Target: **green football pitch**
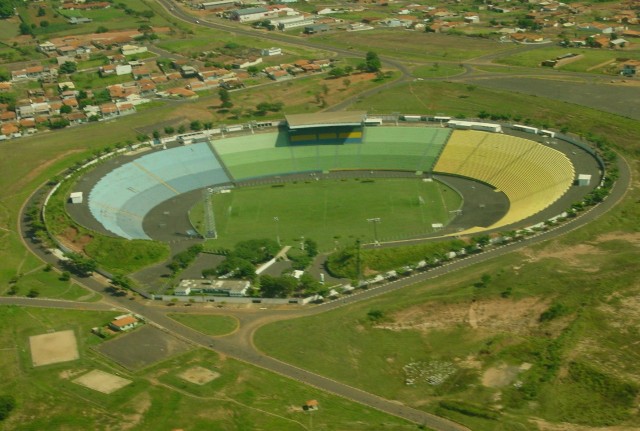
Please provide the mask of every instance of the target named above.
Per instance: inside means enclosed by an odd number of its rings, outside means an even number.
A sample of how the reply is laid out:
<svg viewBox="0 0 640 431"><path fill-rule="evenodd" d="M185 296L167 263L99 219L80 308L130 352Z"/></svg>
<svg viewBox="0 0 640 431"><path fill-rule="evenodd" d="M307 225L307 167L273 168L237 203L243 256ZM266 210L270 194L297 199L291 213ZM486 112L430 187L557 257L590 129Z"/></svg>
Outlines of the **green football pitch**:
<svg viewBox="0 0 640 431"><path fill-rule="evenodd" d="M450 219L450 211L461 208L462 198L456 191L437 181L425 181L421 178L383 179L360 179L351 178L313 180L234 189L229 193L213 194L212 202L217 239L207 241L206 248L231 247L239 241L260 238L279 239L283 245L294 245L303 237L315 240L321 251L329 251L335 247L353 243L358 238L366 243L374 241L376 235L380 242L417 237L434 232L431 225L437 223L447 224ZM204 203L200 202L190 210L191 221L198 231L204 231Z"/></svg>

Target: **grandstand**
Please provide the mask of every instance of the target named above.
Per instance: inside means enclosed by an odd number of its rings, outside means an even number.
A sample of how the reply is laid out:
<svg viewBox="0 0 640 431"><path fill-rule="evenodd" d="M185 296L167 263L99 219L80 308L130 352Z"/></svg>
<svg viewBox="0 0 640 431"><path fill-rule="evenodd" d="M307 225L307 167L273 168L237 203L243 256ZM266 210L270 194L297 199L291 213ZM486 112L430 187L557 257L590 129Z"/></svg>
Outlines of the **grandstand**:
<svg viewBox="0 0 640 431"><path fill-rule="evenodd" d="M106 229L119 236L129 239L149 239L142 227L142 220L151 209L160 203L183 193L216 184L227 183L229 179L206 142L188 146L174 148L145 155L112 171L100 180L90 192L88 203L90 212Z"/></svg>
<svg viewBox="0 0 640 431"><path fill-rule="evenodd" d="M492 134L474 131L454 131L433 170L439 173L457 175L473 178L486 183L505 193L510 203L510 209L504 217L488 228L490 229L503 227L524 219L543 210L561 197L573 183L575 172L571 161L562 153L529 140L502 134Z"/></svg>
<svg viewBox="0 0 640 431"><path fill-rule="evenodd" d="M253 135L214 141L212 145L235 180L241 180L293 173L317 172L337 170L389 170L422 171L427 172L431 170L451 131L443 128L385 127L379 126L366 129L366 135L361 144L347 143L311 145L299 145L290 142L286 132Z"/></svg>
<svg viewBox="0 0 640 431"><path fill-rule="evenodd" d="M289 138L291 145L312 145L331 144L362 143L364 132L364 124L366 116L366 112L362 111L352 111L350 112L328 112L308 114L295 114L286 116L286 121Z"/></svg>

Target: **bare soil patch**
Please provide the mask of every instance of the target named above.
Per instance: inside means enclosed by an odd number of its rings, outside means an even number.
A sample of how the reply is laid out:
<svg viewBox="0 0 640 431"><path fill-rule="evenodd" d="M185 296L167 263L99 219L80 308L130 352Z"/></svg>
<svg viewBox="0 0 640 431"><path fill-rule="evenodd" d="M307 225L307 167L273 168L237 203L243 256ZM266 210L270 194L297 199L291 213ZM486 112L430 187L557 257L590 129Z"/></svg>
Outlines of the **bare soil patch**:
<svg viewBox="0 0 640 431"><path fill-rule="evenodd" d="M76 339L73 330L62 331L32 336L29 339L32 361L34 367L75 360L79 358Z"/></svg>
<svg viewBox="0 0 640 431"><path fill-rule="evenodd" d="M542 431L639 431L640 427L622 426L598 427L590 427L582 425L577 425L566 423L551 423L537 418L532 420L538 427Z"/></svg>
<svg viewBox="0 0 640 431"><path fill-rule="evenodd" d="M429 303L421 304L402 311L392 316L394 323L381 325L377 327L393 330L418 330L425 331L452 328L464 323L474 329L492 332L509 332L517 334L523 334L528 333L539 325L539 315L548 308L550 301L546 299L534 298L527 298L516 301L503 299L484 300L473 303L457 303L453 304Z"/></svg>
<svg viewBox="0 0 640 431"><path fill-rule="evenodd" d="M499 366L489 368L485 371L482 377L482 384L487 387L498 388L506 387L516 380L516 378L521 370L521 367L504 364L497 365Z"/></svg>
<svg viewBox="0 0 640 431"><path fill-rule="evenodd" d="M604 252L593 245L583 243L574 245L570 247L558 244L548 247L540 251L535 251L530 249L526 249L522 252L527 258L528 262L536 262L545 259L556 259L560 260L567 266L587 272L597 272L600 268L594 264L593 259L585 259L589 256L595 256L604 254Z"/></svg>
<svg viewBox="0 0 640 431"><path fill-rule="evenodd" d="M70 226L69 225L59 237L59 240L64 243L67 247L79 253L83 252L85 246L89 244L93 240L92 236L85 234L81 236L77 228Z"/></svg>
<svg viewBox="0 0 640 431"><path fill-rule="evenodd" d="M131 383L133 381L99 370L93 370L73 380L74 384L75 383L93 390L107 394L110 394Z"/></svg>
<svg viewBox="0 0 640 431"><path fill-rule="evenodd" d="M194 384L203 385L212 381L220 377L220 373L199 366L195 366L186 370L180 374L178 376L182 379Z"/></svg>

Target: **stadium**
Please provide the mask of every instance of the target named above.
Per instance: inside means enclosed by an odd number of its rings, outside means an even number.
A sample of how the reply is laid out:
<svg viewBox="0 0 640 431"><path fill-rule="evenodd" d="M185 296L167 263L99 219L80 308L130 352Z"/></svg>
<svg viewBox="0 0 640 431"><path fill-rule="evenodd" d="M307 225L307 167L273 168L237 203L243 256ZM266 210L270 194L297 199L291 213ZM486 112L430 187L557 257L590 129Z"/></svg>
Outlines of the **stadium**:
<svg viewBox="0 0 640 431"><path fill-rule="evenodd" d="M87 197L82 203L67 203L67 212L80 224L95 231L128 239L151 239L170 242L195 236L215 238L226 244L237 238L231 225L237 206L229 196L246 189L263 187L247 200L264 199L276 205L272 192L289 193L284 184L312 185L318 182L339 182L335 190L349 189L357 183L376 183L366 192L355 191L354 199L368 195L370 200L357 206L373 207L389 193L375 188L389 181L411 181L422 184L438 183L440 188L433 192L413 193L410 212L419 214L421 229L407 230L391 228L412 225L414 220L402 218L400 206L360 213L353 208L343 213L326 204L319 211L324 212L326 238L314 238L321 243L335 237L336 221L353 230L345 220L354 217L367 234L360 234L366 242L389 242L520 229L536 225L559 215L600 184L603 174L603 163L589 146L565 135L522 125L505 125L457 120L441 117L402 115L368 117L365 112L348 112L288 115L282 122L248 124L164 139L144 149L107 159L88 172L75 184L74 191ZM296 198L284 199L277 213L262 211L261 217L254 216L234 230L255 238L275 235L307 236L312 224L321 219L310 210L314 197L299 193ZM286 232L287 215L292 207L309 207L309 225L302 225L298 231ZM199 225L189 218L189 211L200 202L202 216ZM440 207L433 215L425 214L423 207ZM332 199L330 194L325 200L351 200L349 194ZM440 199L448 191L460 199ZM228 202L222 209L215 207L218 201ZM377 232L376 219L385 225ZM392 194L402 194L402 186Z"/></svg>

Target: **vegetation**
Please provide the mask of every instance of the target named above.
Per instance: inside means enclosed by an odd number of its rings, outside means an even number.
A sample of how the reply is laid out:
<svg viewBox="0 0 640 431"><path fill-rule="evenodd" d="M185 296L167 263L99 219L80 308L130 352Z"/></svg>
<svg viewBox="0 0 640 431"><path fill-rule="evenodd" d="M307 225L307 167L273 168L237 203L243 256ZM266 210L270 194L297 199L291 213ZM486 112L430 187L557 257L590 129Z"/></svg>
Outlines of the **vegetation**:
<svg viewBox="0 0 640 431"><path fill-rule="evenodd" d="M190 314L172 313L168 316L184 325L210 336L222 336L230 333L237 329L238 325L238 321L232 317L226 316L195 314Z"/></svg>

